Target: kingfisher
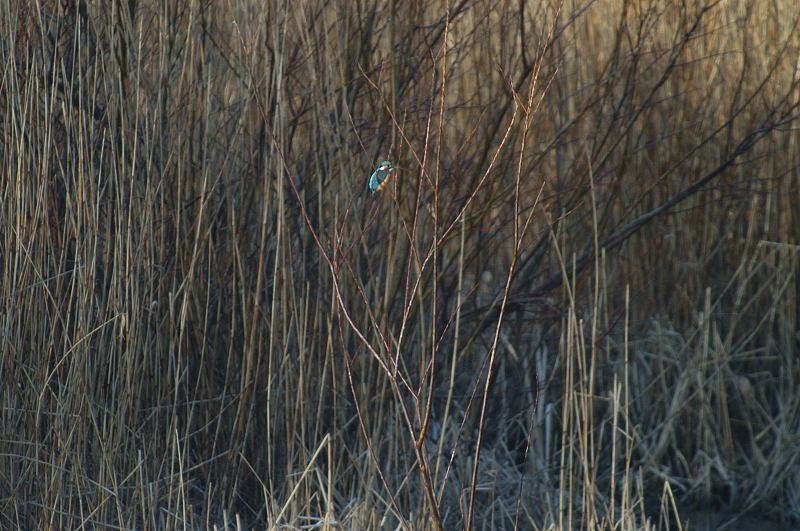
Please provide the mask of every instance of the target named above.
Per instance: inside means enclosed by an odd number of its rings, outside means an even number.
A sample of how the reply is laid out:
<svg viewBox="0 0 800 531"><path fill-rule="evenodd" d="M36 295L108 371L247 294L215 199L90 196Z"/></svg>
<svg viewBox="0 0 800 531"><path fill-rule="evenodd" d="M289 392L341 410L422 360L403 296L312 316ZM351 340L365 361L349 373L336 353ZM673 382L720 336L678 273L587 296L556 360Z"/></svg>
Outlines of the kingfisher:
<svg viewBox="0 0 800 531"><path fill-rule="evenodd" d="M391 173L396 170L396 168L391 161L386 160L381 162L372 174L369 179L368 185L370 190L373 192L377 192L383 188L389 180Z"/></svg>

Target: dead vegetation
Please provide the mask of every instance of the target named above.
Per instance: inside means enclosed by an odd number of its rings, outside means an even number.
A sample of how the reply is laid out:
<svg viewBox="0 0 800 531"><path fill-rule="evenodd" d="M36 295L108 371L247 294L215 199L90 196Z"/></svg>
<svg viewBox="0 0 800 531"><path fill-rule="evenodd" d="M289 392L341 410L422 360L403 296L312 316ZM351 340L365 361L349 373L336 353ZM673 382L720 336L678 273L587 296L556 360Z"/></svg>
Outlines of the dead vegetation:
<svg viewBox="0 0 800 531"><path fill-rule="evenodd" d="M683 508L702 507L795 523L800 516L800 393L798 104L799 17L792 1L524 3L438 2L108 2L3 0L0 19L3 72L0 81L0 340L0 526L11 528L235 529L239 528L452 529L685 529ZM380 194L367 193L367 179L377 162L388 158L403 168Z"/></svg>

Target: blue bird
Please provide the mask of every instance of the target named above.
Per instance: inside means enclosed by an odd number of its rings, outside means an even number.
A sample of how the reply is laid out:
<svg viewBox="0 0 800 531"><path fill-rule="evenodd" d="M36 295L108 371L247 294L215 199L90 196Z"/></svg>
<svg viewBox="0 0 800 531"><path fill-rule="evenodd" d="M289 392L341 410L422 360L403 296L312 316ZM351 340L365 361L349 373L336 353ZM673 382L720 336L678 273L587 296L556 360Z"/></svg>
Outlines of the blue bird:
<svg viewBox="0 0 800 531"><path fill-rule="evenodd" d="M372 174L369 179L368 185L371 192L376 192L380 190L388 183L391 173L395 171L396 169L392 162L387 160L380 163L377 168Z"/></svg>

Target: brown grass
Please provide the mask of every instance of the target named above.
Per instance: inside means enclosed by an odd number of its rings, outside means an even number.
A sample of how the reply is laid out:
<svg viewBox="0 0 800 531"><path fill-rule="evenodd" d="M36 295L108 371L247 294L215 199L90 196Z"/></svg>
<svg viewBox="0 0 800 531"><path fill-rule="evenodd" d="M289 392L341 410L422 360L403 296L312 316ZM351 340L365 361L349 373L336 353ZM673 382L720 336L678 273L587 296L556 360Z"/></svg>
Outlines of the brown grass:
<svg viewBox="0 0 800 531"><path fill-rule="evenodd" d="M0 528L236 529L240 528L453 529L685 529L687 508L710 507L736 517L757 514L789 525L800 517L800 377L798 141L800 21L793 2L500 2L252 2L1 0L0 33L3 67L0 83L0 381ZM404 167L380 194L366 191L368 174L385 157Z"/></svg>

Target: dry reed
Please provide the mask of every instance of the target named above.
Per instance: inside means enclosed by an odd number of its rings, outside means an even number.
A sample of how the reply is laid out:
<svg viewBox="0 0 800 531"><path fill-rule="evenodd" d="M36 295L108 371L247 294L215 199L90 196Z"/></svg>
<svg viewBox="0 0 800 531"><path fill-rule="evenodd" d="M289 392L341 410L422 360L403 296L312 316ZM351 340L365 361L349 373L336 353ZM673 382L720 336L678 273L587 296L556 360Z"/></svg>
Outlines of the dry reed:
<svg viewBox="0 0 800 531"><path fill-rule="evenodd" d="M237 529L241 528L454 529L684 529L683 507L704 506L729 511L731 521L748 512L790 523L800 518L800 333L797 309L800 211L797 153L799 17L791 0L770 3L643 0L624 2L326 2L1 0L0 33L3 62L0 126L0 338L0 526L6 528ZM366 181L376 162L387 157L403 168L380 194L367 193Z"/></svg>

